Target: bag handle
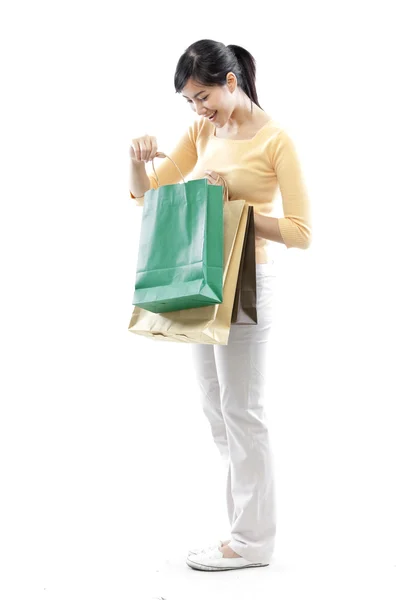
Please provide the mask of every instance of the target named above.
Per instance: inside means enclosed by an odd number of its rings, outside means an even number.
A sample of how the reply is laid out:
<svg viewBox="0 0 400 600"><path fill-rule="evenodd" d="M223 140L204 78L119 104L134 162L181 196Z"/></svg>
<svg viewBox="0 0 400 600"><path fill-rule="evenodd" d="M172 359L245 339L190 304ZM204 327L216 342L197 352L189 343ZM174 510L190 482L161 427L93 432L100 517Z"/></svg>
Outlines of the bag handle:
<svg viewBox="0 0 400 600"><path fill-rule="evenodd" d="M184 183L186 182L185 181L182 173L177 165L174 160L167 155L161 152L157 152L155 156L152 160L152 165L154 174L158 185L160 185L160 183L155 169L154 162L154 158L167 158L173 162L180 174ZM228 187L225 179L221 176L218 177L223 181L223 189L224 203L229 201L228 192Z"/></svg>
<svg viewBox="0 0 400 600"><path fill-rule="evenodd" d="M155 170L154 162L154 158L167 158L172 161L178 170L182 178L184 184L185 182L185 181L182 173L179 168L173 160L172 158L161 152L157 152L155 156L152 160L152 165L154 174L158 184L159 186L160 184L157 174Z"/></svg>
<svg viewBox="0 0 400 600"><path fill-rule="evenodd" d="M220 175L219 174L219 179L222 179L223 183L223 197L224 203L227 202L229 202L229 197L228 186L225 179Z"/></svg>

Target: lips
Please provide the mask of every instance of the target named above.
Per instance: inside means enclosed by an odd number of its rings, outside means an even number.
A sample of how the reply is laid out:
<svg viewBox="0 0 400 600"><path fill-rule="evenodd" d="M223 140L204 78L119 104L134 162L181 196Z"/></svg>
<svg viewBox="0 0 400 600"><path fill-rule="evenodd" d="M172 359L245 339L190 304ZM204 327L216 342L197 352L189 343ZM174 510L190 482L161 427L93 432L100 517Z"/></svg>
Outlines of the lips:
<svg viewBox="0 0 400 600"><path fill-rule="evenodd" d="M208 120L209 119L213 118L213 117L216 113L218 111L215 111L209 115L207 115Z"/></svg>

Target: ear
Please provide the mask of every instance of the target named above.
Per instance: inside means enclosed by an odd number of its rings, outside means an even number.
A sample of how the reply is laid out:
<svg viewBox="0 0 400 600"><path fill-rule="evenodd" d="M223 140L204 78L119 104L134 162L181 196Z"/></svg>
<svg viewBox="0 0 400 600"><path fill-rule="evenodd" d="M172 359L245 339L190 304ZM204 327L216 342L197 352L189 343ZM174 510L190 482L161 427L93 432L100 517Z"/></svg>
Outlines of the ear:
<svg viewBox="0 0 400 600"><path fill-rule="evenodd" d="M233 93L235 90L237 86L237 79L234 73L233 72L229 72L226 76L227 85L230 92Z"/></svg>

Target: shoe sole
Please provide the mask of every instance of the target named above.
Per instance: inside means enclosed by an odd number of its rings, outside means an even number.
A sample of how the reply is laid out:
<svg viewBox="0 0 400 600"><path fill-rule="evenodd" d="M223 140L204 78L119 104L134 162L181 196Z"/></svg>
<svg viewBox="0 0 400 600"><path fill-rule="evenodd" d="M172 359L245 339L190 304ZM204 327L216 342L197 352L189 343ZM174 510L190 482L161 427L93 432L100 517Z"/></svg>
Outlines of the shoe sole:
<svg viewBox="0 0 400 600"><path fill-rule="evenodd" d="M192 561L189 558L186 562L188 566L195 570L208 571L216 571L235 570L247 568L260 567L269 566L269 563L256 563L247 565L232 567L216 567L201 565Z"/></svg>

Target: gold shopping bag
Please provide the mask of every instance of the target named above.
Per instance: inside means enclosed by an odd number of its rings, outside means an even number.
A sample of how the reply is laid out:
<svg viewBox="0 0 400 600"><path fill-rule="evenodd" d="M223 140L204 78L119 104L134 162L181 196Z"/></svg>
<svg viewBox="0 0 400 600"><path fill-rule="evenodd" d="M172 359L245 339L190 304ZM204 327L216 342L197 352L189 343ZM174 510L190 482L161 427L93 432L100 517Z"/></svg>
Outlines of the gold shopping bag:
<svg viewBox="0 0 400 600"><path fill-rule="evenodd" d="M243 199L224 203L224 262L223 285L223 303L205 307L156 314L135 306L129 325L128 330L133 333L157 340L176 342L227 345L229 337L232 314L247 223L249 207Z"/></svg>

